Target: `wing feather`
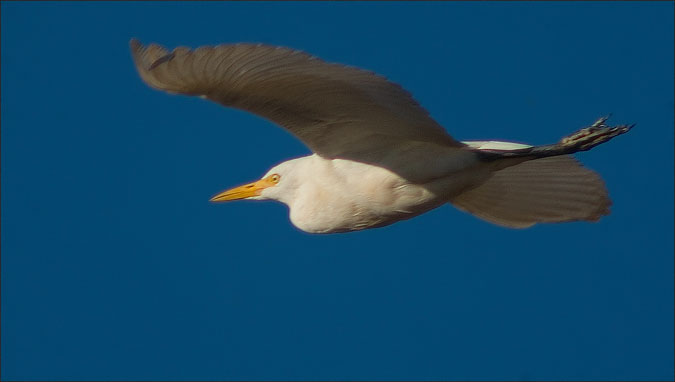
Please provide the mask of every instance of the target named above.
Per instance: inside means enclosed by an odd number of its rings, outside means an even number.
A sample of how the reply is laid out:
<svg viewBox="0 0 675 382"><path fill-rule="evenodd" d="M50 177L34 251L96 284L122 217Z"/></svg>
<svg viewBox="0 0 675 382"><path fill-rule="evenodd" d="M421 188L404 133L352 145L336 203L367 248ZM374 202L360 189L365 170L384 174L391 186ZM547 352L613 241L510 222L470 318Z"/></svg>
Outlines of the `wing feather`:
<svg viewBox="0 0 675 382"><path fill-rule="evenodd" d="M484 183L459 195L450 201L457 207L493 223L512 228L525 228L540 222L559 222L583 220L596 222L602 216L608 214L611 203L604 183L597 173L584 167L573 157L565 155L532 160L497 171Z"/></svg>
<svg viewBox="0 0 675 382"><path fill-rule="evenodd" d="M156 44L144 46L132 38L130 45L135 64L141 78L151 87L171 93L202 96L226 106L245 110L261 116L287 129L316 153L328 158L339 157L372 161L375 152L387 152L386 147L408 141L426 142L453 147L465 146L451 138L402 87L374 73L352 67L329 63L300 51L258 44L238 44L200 47L194 50L180 46L171 52Z"/></svg>

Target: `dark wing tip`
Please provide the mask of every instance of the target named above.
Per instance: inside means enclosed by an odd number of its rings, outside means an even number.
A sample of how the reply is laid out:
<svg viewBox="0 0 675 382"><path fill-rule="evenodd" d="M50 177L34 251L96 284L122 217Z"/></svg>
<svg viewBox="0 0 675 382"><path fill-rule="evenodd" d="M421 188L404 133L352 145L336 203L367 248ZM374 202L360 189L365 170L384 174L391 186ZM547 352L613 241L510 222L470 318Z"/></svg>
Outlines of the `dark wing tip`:
<svg viewBox="0 0 675 382"><path fill-rule="evenodd" d="M163 63L171 60L175 55L175 51L170 53L163 47L156 44L151 44L145 47L137 38L132 38L129 42L130 49L135 63L139 71L147 72L152 70Z"/></svg>
<svg viewBox="0 0 675 382"><path fill-rule="evenodd" d="M135 63L139 69L144 68L143 61L143 52L146 48L136 38L132 38L129 42L129 46L131 51L132 57Z"/></svg>
<svg viewBox="0 0 675 382"><path fill-rule="evenodd" d="M136 50L140 47L142 47L142 45L139 40L135 38L131 38L129 42L130 47L132 50Z"/></svg>

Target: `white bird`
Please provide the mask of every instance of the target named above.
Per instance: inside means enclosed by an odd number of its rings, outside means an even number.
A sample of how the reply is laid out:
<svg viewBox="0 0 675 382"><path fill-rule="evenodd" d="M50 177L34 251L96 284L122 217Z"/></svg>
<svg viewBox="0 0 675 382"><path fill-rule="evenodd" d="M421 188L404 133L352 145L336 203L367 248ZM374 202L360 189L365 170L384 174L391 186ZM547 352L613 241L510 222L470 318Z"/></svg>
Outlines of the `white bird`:
<svg viewBox="0 0 675 382"><path fill-rule="evenodd" d="M312 155L286 161L273 167L260 180L219 193L210 201L225 201L241 199L274 199L289 206L291 222L301 230L312 233L344 232L384 226L418 215L447 203L487 221L506 227L525 228L540 222L595 221L609 213L610 200L602 180L595 172L585 168L569 154L589 149L629 130L632 126L607 127L604 118L553 145L532 146L509 142L487 141L459 142L452 138L403 88L372 72L328 62L296 50L258 44L237 44L201 47L194 50L181 47L170 52L155 43L145 47L133 38L129 44L139 76L151 87L171 93L199 96L230 107L246 110L270 120L291 132L313 151Z"/></svg>

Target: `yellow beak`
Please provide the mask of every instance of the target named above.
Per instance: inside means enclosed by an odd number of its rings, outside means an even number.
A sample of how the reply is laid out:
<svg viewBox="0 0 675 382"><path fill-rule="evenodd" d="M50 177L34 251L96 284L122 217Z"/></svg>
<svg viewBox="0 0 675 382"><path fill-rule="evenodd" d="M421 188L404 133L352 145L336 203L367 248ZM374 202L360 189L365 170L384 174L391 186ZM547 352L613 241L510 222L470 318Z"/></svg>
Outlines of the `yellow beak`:
<svg viewBox="0 0 675 382"><path fill-rule="evenodd" d="M275 185L267 179L261 179L261 180L251 183L239 186L222 192L218 194L210 199L211 202L216 202L236 200L243 199L260 195L263 189Z"/></svg>

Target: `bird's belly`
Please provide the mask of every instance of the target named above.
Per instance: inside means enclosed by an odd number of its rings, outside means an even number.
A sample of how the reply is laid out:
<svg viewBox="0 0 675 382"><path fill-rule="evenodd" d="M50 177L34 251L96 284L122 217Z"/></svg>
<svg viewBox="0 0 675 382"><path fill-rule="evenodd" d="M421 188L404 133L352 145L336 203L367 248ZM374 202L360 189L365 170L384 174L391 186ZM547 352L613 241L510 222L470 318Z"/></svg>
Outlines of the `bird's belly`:
<svg viewBox="0 0 675 382"><path fill-rule="evenodd" d="M376 194L363 193L359 195L352 194L350 198L332 198L329 203L306 205L299 204L291 207L290 218L294 225L305 232L316 233L332 233L353 231L384 226L422 214L445 203L446 199L434 194L423 186L413 185L407 185L391 194L384 193Z"/></svg>

